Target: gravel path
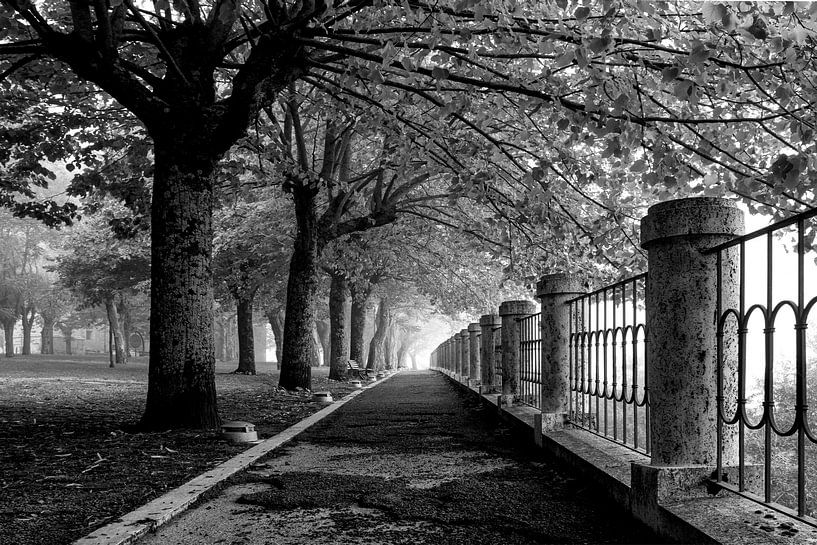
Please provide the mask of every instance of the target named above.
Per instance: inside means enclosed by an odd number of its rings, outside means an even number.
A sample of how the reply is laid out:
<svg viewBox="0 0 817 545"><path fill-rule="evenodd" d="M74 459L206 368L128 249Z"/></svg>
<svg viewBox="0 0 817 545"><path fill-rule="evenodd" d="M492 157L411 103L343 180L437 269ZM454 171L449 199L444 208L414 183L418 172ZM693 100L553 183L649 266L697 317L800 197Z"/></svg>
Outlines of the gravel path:
<svg viewBox="0 0 817 545"><path fill-rule="evenodd" d="M255 466L215 498L186 513L181 518L140 541L141 545L201 544L403 544L655 543L658 539L611 504L604 501L592 485L574 478L516 439L473 400L467 399L440 375L430 372L404 372L356 398L286 447Z"/></svg>

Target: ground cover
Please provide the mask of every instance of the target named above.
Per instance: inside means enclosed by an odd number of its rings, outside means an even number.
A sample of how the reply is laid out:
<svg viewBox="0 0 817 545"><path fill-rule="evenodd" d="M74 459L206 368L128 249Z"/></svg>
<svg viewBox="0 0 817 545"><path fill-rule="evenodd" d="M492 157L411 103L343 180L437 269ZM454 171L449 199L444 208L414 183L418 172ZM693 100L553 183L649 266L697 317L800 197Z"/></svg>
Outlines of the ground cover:
<svg viewBox="0 0 817 545"><path fill-rule="evenodd" d="M247 448L221 441L215 433L190 430L148 434L127 432L128 425L137 421L143 409L147 386L147 362L145 357L110 370L105 357L97 356L23 356L0 360L0 533L0 544L66 544L177 486ZM277 388L278 373L270 363L260 363L258 376L232 375L236 363L218 363L216 380L220 413L225 420L245 420L255 424L260 437L269 437L322 408L311 401L310 392L287 392ZM328 380L328 368L313 368L313 390L330 390L336 399L353 390L348 385Z"/></svg>

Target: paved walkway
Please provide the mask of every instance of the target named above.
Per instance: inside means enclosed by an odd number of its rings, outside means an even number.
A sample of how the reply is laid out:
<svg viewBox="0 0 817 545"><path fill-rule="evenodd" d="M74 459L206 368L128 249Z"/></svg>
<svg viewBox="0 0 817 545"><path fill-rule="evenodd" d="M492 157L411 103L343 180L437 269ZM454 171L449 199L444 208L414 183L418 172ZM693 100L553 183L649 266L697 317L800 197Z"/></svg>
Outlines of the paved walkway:
<svg viewBox="0 0 817 545"><path fill-rule="evenodd" d="M139 541L139 545L206 544L512 544L549 543L654 543L656 538L609 503L602 501L593 486L576 480L543 458L539 453L516 442L507 429L494 422L474 400L467 399L439 374L428 372L404 372L361 395L259 464L212 500L198 506L158 532Z"/></svg>

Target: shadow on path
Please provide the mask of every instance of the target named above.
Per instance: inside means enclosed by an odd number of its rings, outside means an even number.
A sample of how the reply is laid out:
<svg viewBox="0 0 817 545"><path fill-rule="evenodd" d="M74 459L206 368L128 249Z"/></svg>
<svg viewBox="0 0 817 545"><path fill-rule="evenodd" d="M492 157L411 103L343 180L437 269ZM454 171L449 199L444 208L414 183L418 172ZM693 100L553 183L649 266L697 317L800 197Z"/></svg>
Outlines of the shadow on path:
<svg viewBox="0 0 817 545"><path fill-rule="evenodd" d="M615 505L605 502L591 484L575 479L544 458L542 454L519 441L475 402L465 398L440 375L430 372L405 372L361 395L269 458L254 466L235 485L139 543L224 543L235 544L268 543L285 544L318 543L398 544L655 543L658 538L627 516Z"/></svg>

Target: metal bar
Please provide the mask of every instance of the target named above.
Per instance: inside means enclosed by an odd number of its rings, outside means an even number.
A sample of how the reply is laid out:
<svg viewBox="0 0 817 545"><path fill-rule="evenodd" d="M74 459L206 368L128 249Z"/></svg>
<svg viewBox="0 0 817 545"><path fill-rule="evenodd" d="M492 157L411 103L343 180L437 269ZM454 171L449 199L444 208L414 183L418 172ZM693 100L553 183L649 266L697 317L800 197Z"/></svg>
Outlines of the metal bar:
<svg viewBox="0 0 817 545"><path fill-rule="evenodd" d="M633 402L632 406L633 412L633 445L638 448L639 435L638 432L638 420L637 385L638 381L637 366L637 347L636 343L637 309L637 281L633 279L632 291L633 289L632 304L632 340L632 398ZM626 342L626 335L623 340Z"/></svg>
<svg viewBox="0 0 817 545"><path fill-rule="evenodd" d="M600 384L599 375L599 351L600 345L603 345L603 339L599 332L599 304L598 293L595 298L595 319L596 325L595 362L595 398L596 402L595 421L595 426L597 430L599 429L600 411L600 406L599 406L601 399L599 395L599 388Z"/></svg>
<svg viewBox="0 0 817 545"><path fill-rule="evenodd" d="M764 358L765 362L764 377L764 400L763 405L765 414L770 418L774 405L773 395L774 343L774 329L770 314L773 303L773 237L770 231L767 235L767 262L766 303L767 315L764 329L765 343ZM769 419L764 423L764 501L768 504L771 500L772 482L771 478L772 440L772 427Z"/></svg>
<svg viewBox="0 0 817 545"><path fill-rule="evenodd" d="M801 216L797 222L798 313L796 319L796 396L795 419L797 427L797 513L800 518L805 515L805 502L806 498L805 485L805 423L807 415L806 368L805 356L806 352L806 324L803 318L803 313L805 305L804 290L805 218Z"/></svg>
<svg viewBox="0 0 817 545"><path fill-rule="evenodd" d="M607 435L608 426L607 426L609 418L608 413L608 406L610 403L607 397L607 387L610 383L607 379L607 364L609 363L607 360L607 344L605 341L603 355L604 367L604 435ZM604 335L606 336L608 331L607 326L607 293L605 290L604 295L604 319L602 322L604 325Z"/></svg>
<svg viewBox="0 0 817 545"><path fill-rule="evenodd" d="M600 288L594 291L585 293L579 296L569 300L565 303L568 304L577 301L583 300L587 298L595 295L600 292L608 291L619 287L620 286L628 283L634 279L641 279L647 277L647 272L635 275L631 277Z"/></svg>
<svg viewBox="0 0 817 545"><path fill-rule="evenodd" d="M622 286L621 293L622 299L621 303L622 311L622 327L621 352L622 378L621 390L622 398L622 442L627 443L627 408L628 404L626 401L627 379L626 369L627 365L626 344L624 332L627 326L626 306L626 284Z"/></svg>
<svg viewBox="0 0 817 545"><path fill-rule="evenodd" d="M716 360L716 404L718 417L716 419L717 424L716 433L716 481L720 483L723 473L723 398L723 328L721 327L722 305L722 252L717 253L716 294L716 337L717 341Z"/></svg>
<svg viewBox="0 0 817 545"><path fill-rule="evenodd" d="M617 439L618 435L617 430L618 423L617 408L618 403L616 399L617 395L617 351L614 342L612 349L612 364L613 384L612 382L613 400L612 406L613 414L613 437ZM612 300L613 304L612 315L612 329L615 333L617 327L616 314L616 286L614 285L612 289Z"/></svg>
<svg viewBox="0 0 817 545"><path fill-rule="evenodd" d="M746 380L746 337L747 331L745 317L745 287L746 281L745 276L745 242L741 242L739 246L739 310L740 322L738 326L738 368L737 372L738 388L738 397L736 409L741 415L738 419L739 440L738 449L738 459L739 467L738 474L740 491L745 491L745 423L742 416L745 410L746 400L745 384Z"/></svg>
<svg viewBox="0 0 817 545"><path fill-rule="evenodd" d="M713 254L749 241L760 236L771 233L777 230L799 223L803 222L807 219L817 216L817 207L763 228L757 230L751 233L732 239L729 241L702 251L704 255Z"/></svg>

